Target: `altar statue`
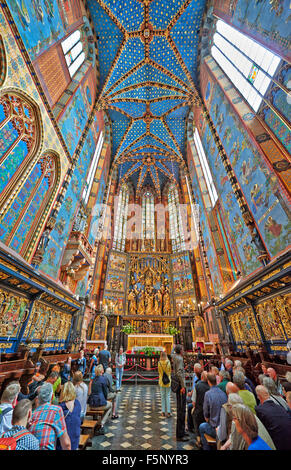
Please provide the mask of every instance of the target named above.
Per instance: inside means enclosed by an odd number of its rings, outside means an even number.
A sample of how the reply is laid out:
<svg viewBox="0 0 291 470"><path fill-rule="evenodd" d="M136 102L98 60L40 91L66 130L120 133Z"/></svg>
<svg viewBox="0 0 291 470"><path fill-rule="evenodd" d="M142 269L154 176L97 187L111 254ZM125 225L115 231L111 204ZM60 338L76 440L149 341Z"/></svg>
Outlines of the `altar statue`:
<svg viewBox="0 0 291 470"><path fill-rule="evenodd" d="M134 315L136 314L137 307L136 300L136 296L133 290L131 291L130 291L128 295L129 307L129 314Z"/></svg>
<svg viewBox="0 0 291 470"><path fill-rule="evenodd" d="M151 290L147 290L145 294L146 300L146 315L153 315L154 311L154 299L153 292L152 294Z"/></svg>
<svg viewBox="0 0 291 470"><path fill-rule="evenodd" d="M145 311L145 295L143 290L141 290L140 297L138 303L138 312L137 310L138 315L144 315Z"/></svg>
<svg viewBox="0 0 291 470"><path fill-rule="evenodd" d="M171 314L171 303L169 291L167 287L166 287L163 300L163 314L168 316L169 315Z"/></svg>
<svg viewBox="0 0 291 470"><path fill-rule="evenodd" d="M154 311L155 315L161 316L162 306L162 295L160 290L159 289L155 295L155 306Z"/></svg>

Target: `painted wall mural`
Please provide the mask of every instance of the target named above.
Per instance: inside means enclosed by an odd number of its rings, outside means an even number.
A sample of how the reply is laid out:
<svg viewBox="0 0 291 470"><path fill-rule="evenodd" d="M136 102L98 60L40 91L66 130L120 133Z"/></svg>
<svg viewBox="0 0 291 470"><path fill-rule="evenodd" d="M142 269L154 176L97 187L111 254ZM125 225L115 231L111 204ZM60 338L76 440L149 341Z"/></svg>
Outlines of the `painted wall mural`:
<svg viewBox="0 0 291 470"><path fill-rule="evenodd" d="M59 120L60 129L66 141L67 146L69 151L72 156L80 139L88 118L88 113L86 107L86 102L83 97L80 88L78 88L75 93L72 99L69 103L65 111Z"/></svg>
<svg viewBox="0 0 291 470"><path fill-rule="evenodd" d="M9 8L19 32L32 61L40 54L46 50L54 43L64 37L67 24L62 18L59 10L61 2L58 0L7 0L7 4Z"/></svg>
<svg viewBox="0 0 291 470"><path fill-rule="evenodd" d="M254 145L242 123L225 96L220 86L209 77L210 84L205 87L211 90L207 95L206 103L235 173L267 248L273 257L288 247L290 239L291 221L289 217L290 212L288 200L278 185L277 177L263 159L260 153ZM254 115L244 115L243 119L247 120Z"/></svg>
<svg viewBox="0 0 291 470"><path fill-rule="evenodd" d="M265 106L260 113L267 124L273 132L289 153L291 153L291 142L290 131L288 128L269 106ZM290 122L291 120L291 114L290 97L280 88L274 85L271 89L267 96L267 97L275 107ZM290 88L291 78L291 67L285 64L285 68L282 69L280 82L288 89Z"/></svg>
<svg viewBox="0 0 291 470"><path fill-rule="evenodd" d="M94 154L95 145L91 129L88 134L82 149L65 197L58 214L55 226L50 235L50 239L42 262L39 269L53 278L56 279L58 274L62 257L63 251L66 245L71 229L73 221L78 209L79 201L82 191L84 183L80 184L81 181L85 182L85 178L92 158Z"/></svg>
<svg viewBox="0 0 291 470"><path fill-rule="evenodd" d="M199 124L200 130L202 134L202 141L207 158L214 180L217 191L218 191L222 218L223 216L224 228L228 235L228 240L232 249L233 254L238 253L238 264L242 273L246 275L252 272L260 266L260 262L256 258L256 253L251 241L251 237L248 230L243 221L237 200L234 194L226 172L219 156L217 148L210 130L203 117ZM246 168L243 177L251 171L245 163ZM223 138L227 140L230 137L226 134Z"/></svg>

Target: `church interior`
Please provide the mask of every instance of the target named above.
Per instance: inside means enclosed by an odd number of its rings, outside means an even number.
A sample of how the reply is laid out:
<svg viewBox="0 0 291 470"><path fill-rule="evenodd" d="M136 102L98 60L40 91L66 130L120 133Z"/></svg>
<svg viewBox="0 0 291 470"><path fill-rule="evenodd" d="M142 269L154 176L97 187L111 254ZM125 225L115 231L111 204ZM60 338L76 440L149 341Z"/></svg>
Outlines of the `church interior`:
<svg viewBox="0 0 291 470"><path fill-rule="evenodd" d="M189 368L198 352L213 362L223 356L272 366L282 375L291 370L290 209L291 172L290 155L290 1L251 0L2 0L0 7L0 389L16 378L23 384L32 376L36 362L64 363L69 355L74 361L82 348L89 359L95 350L107 345L112 357L123 347L129 368L140 362L139 376L127 372L128 383L142 384L141 390L153 401L155 396L148 383L157 364L152 356L163 350L170 354L176 344L182 345ZM97 448L105 450L110 439ZM134 397L129 385L126 397ZM164 441L157 446L172 448ZM146 451L151 445L143 442Z"/></svg>

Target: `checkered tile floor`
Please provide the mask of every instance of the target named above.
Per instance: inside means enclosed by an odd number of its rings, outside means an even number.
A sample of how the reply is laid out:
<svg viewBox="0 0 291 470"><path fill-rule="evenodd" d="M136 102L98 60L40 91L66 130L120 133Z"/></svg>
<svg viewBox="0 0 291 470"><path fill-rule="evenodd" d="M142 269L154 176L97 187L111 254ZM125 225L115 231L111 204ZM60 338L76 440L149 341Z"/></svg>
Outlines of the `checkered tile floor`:
<svg viewBox="0 0 291 470"><path fill-rule="evenodd" d="M176 418L176 409L175 396L171 393L172 418L163 418L161 415L161 401L159 387L156 385L125 385L117 396L118 398L117 408L120 419L114 420L109 419L105 427L105 434L101 436L95 436L92 441L92 446L87 450L183 450L195 450L196 448L193 443L194 439L194 435L190 435L190 440L186 442L178 442L175 440Z"/></svg>

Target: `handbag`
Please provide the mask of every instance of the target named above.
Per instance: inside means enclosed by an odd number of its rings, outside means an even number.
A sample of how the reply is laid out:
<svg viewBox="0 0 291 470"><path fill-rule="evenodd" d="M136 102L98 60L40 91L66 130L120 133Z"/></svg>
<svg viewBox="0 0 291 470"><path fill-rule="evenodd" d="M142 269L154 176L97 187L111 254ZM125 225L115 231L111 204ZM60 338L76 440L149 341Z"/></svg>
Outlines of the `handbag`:
<svg viewBox="0 0 291 470"><path fill-rule="evenodd" d="M177 393L180 389L181 388L180 384L180 380L179 379L176 375L172 374L171 379L171 389L173 393Z"/></svg>

